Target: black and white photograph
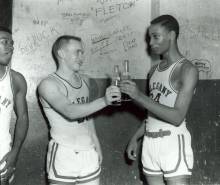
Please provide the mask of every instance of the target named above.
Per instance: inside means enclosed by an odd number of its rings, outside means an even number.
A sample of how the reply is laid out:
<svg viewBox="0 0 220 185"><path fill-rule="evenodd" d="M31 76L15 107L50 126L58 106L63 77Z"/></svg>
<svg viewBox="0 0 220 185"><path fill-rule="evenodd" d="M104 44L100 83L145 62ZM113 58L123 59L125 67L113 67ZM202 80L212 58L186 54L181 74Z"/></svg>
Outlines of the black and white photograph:
<svg viewBox="0 0 220 185"><path fill-rule="evenodd" d="M220 185L220 44L220 0L0 0L0 185Z"/></svg>

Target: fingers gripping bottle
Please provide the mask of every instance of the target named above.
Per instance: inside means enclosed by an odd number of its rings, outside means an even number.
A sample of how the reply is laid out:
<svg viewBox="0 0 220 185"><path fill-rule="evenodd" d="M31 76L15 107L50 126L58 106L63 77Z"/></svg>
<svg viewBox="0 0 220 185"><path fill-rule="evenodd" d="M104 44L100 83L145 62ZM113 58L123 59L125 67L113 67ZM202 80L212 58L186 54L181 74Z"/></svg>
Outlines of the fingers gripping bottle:
<svg viewBox="0 0 220 185"><path fill-rule="evenodd" d="M122 80L130 80L131 78L129 72L129 60L124 60L123 65L124 69L122 75ZM122 101L131 101L131 100L130 96L124 93L122 93Z"/></svg>
<svg viewBox="0 0 220 185"><path fill-rule="evenodd" d="M118 65L114 65L113 76L112 77L112 81L111 85L113 85L119 87L119 85L121 78L119 67ZM111 105L120 106L121 105L121 101L116 101L111 103L113 104Z"/></svg>

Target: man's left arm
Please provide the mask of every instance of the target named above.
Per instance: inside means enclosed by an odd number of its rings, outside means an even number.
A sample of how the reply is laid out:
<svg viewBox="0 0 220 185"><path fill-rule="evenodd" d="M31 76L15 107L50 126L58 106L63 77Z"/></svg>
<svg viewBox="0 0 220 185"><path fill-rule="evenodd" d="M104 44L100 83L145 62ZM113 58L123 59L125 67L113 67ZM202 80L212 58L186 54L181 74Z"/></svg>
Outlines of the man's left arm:
<svg viewBox="0 0 220 185"><path fill-rule="evenodd" d="M16 120L14 133L14 137L11 151L6 154L1 161L1 162L5 161L7 163L1 171L3 171L7 170L7 173L4 175L10 177L11 174L15 168L19 153L22 145L27 134L28 127L29 123L28 116L28 111L26 97L27 90L27 86L25 78L19 73L13 71L12 76L13 74L12 79L14 94L14 109L16 116Z"/></svg>

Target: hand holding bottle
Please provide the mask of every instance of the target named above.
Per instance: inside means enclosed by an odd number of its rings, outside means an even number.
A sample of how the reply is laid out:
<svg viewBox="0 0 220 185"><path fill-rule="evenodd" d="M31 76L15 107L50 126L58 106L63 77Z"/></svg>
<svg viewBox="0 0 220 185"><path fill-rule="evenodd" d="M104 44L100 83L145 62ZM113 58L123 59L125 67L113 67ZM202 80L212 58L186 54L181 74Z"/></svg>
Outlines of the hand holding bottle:
<svg viewBox="0 0 220 185"><path fill-rule="evenodd" d="M112 86L116 86L120 92L119 86L119 82L120 84L121 77L119 69L119 66L118 65L114 65L114 69L112 79L112 83L111 84ZM119 100L114 101L113 100L112 105L119 106L121 105L121 99ZM114 96L113 98L115 98Z"/></svg>
<svg viewBox="0 0 220 185"><path fill-rule="evenodd" d="M123 67L124 65L124 71L123 71L121 79L124 81L125 80L130 80L131 78L129 72L129 61L128 60L124 60ZM122 93L122 101L131 101L131 99L128 94Z"/></svg>

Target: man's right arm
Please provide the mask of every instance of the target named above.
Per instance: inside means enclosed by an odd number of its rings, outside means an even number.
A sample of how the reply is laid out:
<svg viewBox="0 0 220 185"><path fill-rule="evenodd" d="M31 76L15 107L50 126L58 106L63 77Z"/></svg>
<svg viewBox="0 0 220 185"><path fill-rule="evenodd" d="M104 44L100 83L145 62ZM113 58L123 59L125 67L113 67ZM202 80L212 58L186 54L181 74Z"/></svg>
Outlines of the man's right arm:
<svg viewBox="0 0 220 185"><path fill-rule="evenodd" d="M111 104L111 102L121 98L119 96L120 92L117 87L111 86L107 88L105 97L99 98L89 103L83 104L74 104L61 92L59 87L56 82L50 79L46 79L41 82L38 87L38 91L41 98L46 101L49 105L63 116L69 119L73 120L77 119L82 118L100 110L107 106ZM113 99L113 96L117 96L115 97Z"/></svg>
<svg viewBox="0 0 220 185"><path fill-rule="evenodd" d="M127 155L130 160L136 160L137 153L138 141L138 140L144 136L145 130L145 125L146 123L145 120L133 136L130 141L127 147L126 151Z"/></svg>
<svg viewBox="0 0 220 185"><path fill-rule="evenodd" d="M136 141L137 141L141 138L142 138L145 132L145 128L146 122L148 120L144 120L143 122L136 132L133 136L131 140Z"/></svg>

